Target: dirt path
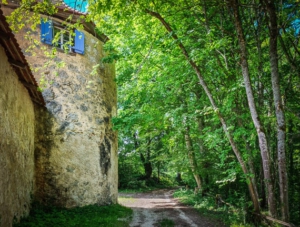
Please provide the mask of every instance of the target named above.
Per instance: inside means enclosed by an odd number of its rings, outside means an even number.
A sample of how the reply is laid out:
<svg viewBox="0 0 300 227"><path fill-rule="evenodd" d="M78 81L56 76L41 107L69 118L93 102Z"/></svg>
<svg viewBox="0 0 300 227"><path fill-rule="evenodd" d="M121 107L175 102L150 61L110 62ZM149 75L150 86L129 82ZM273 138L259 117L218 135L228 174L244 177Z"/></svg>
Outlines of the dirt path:
<svg viewBox="0 0 300 227"><path fill-rule="evenodd" d="M185 206L178 202L178 200L172 197L174 190L163 189L161 190L157 190L145 193L135 193L137 194L121 193L119 195L119 203L125 206L133 209L133 218L130 227L159 227L162 220L165 219L174 221L176 227L224 227L224 225L220 223L214 222L205 217L201 217L197 211L190 207Z"/></svg>

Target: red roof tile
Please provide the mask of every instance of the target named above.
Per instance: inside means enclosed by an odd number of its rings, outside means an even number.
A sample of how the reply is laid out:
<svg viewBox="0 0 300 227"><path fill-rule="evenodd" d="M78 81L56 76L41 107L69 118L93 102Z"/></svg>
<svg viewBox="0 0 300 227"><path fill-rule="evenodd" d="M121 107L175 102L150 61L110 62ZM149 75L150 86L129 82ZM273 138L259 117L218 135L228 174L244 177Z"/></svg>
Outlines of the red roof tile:
<svg viewBox="0 0 300 227"><path fill-rule="evenodd" d="M44 106L45 104L43 97L40 91L38 91L38 85L32 73L25 57L18 43L7 22L5 17L0 8L0 43L3 47L6 53L8 60L18 76L18 77L21 82L27 89L29 93L31 98L34 102Z"/></svg>

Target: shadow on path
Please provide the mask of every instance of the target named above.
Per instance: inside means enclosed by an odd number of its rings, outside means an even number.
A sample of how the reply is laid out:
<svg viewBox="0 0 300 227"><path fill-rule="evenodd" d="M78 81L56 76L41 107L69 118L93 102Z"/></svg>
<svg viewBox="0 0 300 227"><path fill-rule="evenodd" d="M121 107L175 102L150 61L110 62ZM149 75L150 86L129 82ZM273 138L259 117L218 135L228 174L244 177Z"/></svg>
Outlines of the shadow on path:
<svg viewBox="0 0 300 227"><path fill-rule="evenodd" d="M225 225L201 216L196 210L190 207L181 204L178 200L173 198L173 194L174 190L166 189L162 189L143 193L119 193L119 203L124 206L129 207L133 209L133 216L132 220L130 224L131 227L160 227L159 223L164 219L172 220L175 224L176 227L225 227Z"/></svg>

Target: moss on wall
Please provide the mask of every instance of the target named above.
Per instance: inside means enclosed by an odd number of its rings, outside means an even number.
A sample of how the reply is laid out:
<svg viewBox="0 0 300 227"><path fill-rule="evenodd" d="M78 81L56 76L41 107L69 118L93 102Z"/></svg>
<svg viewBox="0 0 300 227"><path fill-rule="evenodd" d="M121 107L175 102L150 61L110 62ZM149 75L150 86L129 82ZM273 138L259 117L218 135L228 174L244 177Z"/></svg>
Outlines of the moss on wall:
<svg viewBox="0 0 300 227"><path fill-rule="evenodd" d="M30 209L31 197L33 193L34 175L34 110L33 105L27 90L19 81L17 76L7 60L7 57L1 45L0 48L0 123L0 193L0 207L1 227L7 227L11 226L13 221L18 221L20 217L28 214Z"/></svg>

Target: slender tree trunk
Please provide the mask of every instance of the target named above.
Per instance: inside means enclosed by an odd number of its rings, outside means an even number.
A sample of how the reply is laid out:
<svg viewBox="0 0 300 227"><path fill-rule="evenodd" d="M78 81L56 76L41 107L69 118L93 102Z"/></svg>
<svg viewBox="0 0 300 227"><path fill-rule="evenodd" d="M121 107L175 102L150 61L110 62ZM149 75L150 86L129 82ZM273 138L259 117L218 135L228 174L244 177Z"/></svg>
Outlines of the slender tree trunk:
<svg viewBox="0 0 300 227"><path fill-rule="evenodd" d="M264 86L262 80L264 72L263 69L263 60L262 47L262 43L261 38L262 40L261 33L261 20L259 15L260 13L259 9L254 9L255 14L255 18L256 24L253 20L252 22L255 27L254 29L255 31L255 35L258 59L258 68L257 66L258 74L258 80L257 84L258 98L258 105L259 107L263 107L264 105ZM255 0L253 0L253 4L255 4Z"/></svg>
<svg viewBox="0 0 300 227"><path fill-rule="evenodd" d="M157 181L160 182L160 162L158 162L157 167Z"/></svg>
<svg viewBox="0 0 300 227"><path fill-rule="evenodd" d="M294 125L292 121L293 120L289 120L287 126L287 144L289 163L289 176L290 176L289 180L290 188L289 187L290 192L289 194L290 198L295 198L295 178L292 176L298 171L295 171L294 158L294 149L295 151L294 144L294 140L292 134L293 136L294 129L293 131ZM293 204L295 203L291 203L289 208L292 210L294 205Z"/></svg>
<svg viewBox="0 0 300 227"><path fill-rule="evenodd" d="M204 143L202 138L201 137L203 136L204 122L204 118L203 116L199 116L198 115L197 120L199 135L198 141L199 149L199 153L202 157L204 155L205 151ZM198 102L200 102L200 96L201 98L200 91L196 91L198 92L195 92L196 96Z"/></svg>
<svg viewBox="0 0 300 227"><path fill-rule="evenodd" d="M297 45L298 45L298 41L296 44L287 34L287 38L289 41L289 46L293 47L294 51L295 51L295 55L294 57L295 59L297 54L299 58L300 54L300 50L299 52ZM286 28L287 27L283 26L281 28L284 34L286 35L287 31L286 33Z"/></svg>
<svg viewBox="0 0 300 227"><path fill-rule="evenodd" d="M261 21L259 13L260 13L259 9L254 9L255 13L255 15L256 25L254 21L252 21L252 24L255 25L255 34L258 59L258 69L257 67L258 73L258 80L257 84L258 98L258 107L259 105L261 111L259 112L261 113L263 112L262 108L264 105L264 85L262 81L263 75L263 59L261 43L262 43L261 38ZM259 170L259 174L260 190L259 189L260 195L260 205L263 209L267 207L266 200L267 202L266 193L264 179L264 175L263 164L261 161L261 165ZM253 0L253 4L255 4L255 1Z"/></svg>
<svg viewBox="0 0 300 227"><path fill-rule="evenodd" d="M255 38L256 36L256 43L258 58L259 63L258 68L258 82L257 86L258 94L258 106L262 108L260 108L261 110L264 105L264 85L262 81L263 75L263 60L262 56L261 39L261 24L259 18L259 14L256 9L255 12L257 24L257 28ZM259 171L260 192L260 196L261 200L260 199L260 204L262 208L266 208L267 203L265 202L267 201L266 194L264 179L263 161L261 164ZM262 109L261 112L259 113L262 113Z"/></svg>
<svg viewBox="0 0 300 227"><path fill-rule="evenodd" d="M298 68L296 63L295 62L292 58L292 57L285 44L283 40L281 35L279 33L278 37L284 54L285 54L286 58L290 64L292 68L299 77L300 75L300 73L298 69L296 68Z"/></svg>
<svg viewBox="0 0 300 227"><path fill-rule="evenodd" d="M249 143L245 135L242 135L242 137L244 141L246 150L248 154L248 162L249 172L255 176L255 170L253 161L253 157ZM238 117L237 122L239 127L243 127L243 123L241 119L239 118ZM254 176L253 178L251 178L253 185L257 185L255 178ZM257 187L255 187L255 193L257 197L258 198L259 198L258 193ZM237 115L241 115L237 108L237 110L235 111Z"/></svg>
<svg viewBox="0 0 300 227"><path fill-rule="evenodd" d="M145 176L142 177L142 179L150 179L153 171L152 164L150 161L151 152L150 149L150 145L152 140L150 138L147 143L146 158L142 152L140 152L140 158L143 164L145 173ZM138 149L139 147L138 139L136 138L138 137L136 131L133 135L135 149Z"/></svg>
<svg viewBox="0 0 300 227"><path fill-rule="evenodd" d="M185 139L186 147L188 152L188 156L192 172L194 177L197 184L197 188L200 189L202 189L202 186L200 176L198 172L198 168L195 156L195 154L192 143L190 136L189 128L187 125L185 135Z"/></svg>
<svg viewBox="0 0 300 227"><path fill-rule="evenodd" d="M276 10L275 7L274 2L270 0L265 0L266 5L269 16L270 44L269 54L270 54L271 75L273 95L277 125L277 155L278 161L279 183L280 189L281 211L283 221L289 221L288 193L288 183L286 163L286 152L285 147L286 131L286 126L284 112L281 97L279 78L278 60L277 45L278 31Z"/></svg>
<svg viewBox="0 0 300 227"><path fill-rule="evenodd" d="M270 215L273 217L276 217L276 202L274 194L274 186L272 182L272 175L270 165L270 160L266 136L262 125L259 118L255 104L251 83L250 78L248 63L247 57L246 44L243 32L242 25L240 18L238 4L237 0L230 0L230 6L233 8L235 24L238 36L239 44L240 48L241 62L242 72L245 85L246 93L251 116L257 132L261 154L263 162L264 174L265 181L268 193L268 202Z"/></svg>
<svg viewBox="0 0 300 227"><path fill-rule="evenodd" d="M151 160L150 162L151 154L150 145L152 140L150 138L147 143L146 154L146 160L144 157L143 161L145 172L145 179L150 179L152 175L153 170Z"/></svg>
<svg viewBox="0 0 300 227"><path fill-rule="evenodd" d="M221 122L223 129L229 141L234 152L243 171L246 176L249 177L248 170L244 162L241 154L236 145L232 136L228 130L226 129L228 128L226 124L225 120L220 112L210 91L204 80L204 79L200 70L196 63L190 58L188 53L184 46L172 29L170 26L159 13L148 10L146 10L147 13L154 17L158 19L166 29L172 36L172 37L177 43L184 56L194 70L199 80L200 84L204 90L214 110L218 117ZM256 186L254 185L253 184L251 180L248 182L248 186L253 205L256 212L260 213L260 209L257 196L256 196L254 187Z"/></svg>
<svg viewBox="0 0 300 227"><path fill-rule="evenodd" d="M267 208L267 200L266 191L264 179L264 172L262 160L261 159L260 174L260 178L259 176L260 182L260 191L261 199L260 204L263 209L266 208Z"/></svg>
<svg viewBox="0 0 300 227"><path fill-rule="evenodd" d="M183 181L182 180L181 174L182 173L178 172L177 171L176 180L179 184L182 184Z"/></svg>
<svg viewBox="0 0 300 227"><path fill-rule="evenodd" d="M203 155L205 151L203 140L201 137L203 134L204 125L203 116L200 116L198 119L198 129L200 136L198 140L199 150L200 155Z"/></svg>
<svg viewBox="0 0 300 227"><path fill-rule="evenodd" d="M142 153L140 153L140 157L144 167L145 174L146 175L142 178L146 180L151 178L153 170L152 165L150 161L150 158L149 151L147 151L146 158L145 157Z"/></svg>

